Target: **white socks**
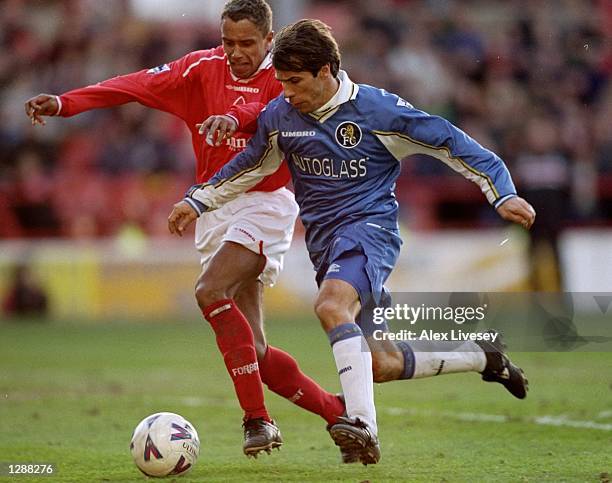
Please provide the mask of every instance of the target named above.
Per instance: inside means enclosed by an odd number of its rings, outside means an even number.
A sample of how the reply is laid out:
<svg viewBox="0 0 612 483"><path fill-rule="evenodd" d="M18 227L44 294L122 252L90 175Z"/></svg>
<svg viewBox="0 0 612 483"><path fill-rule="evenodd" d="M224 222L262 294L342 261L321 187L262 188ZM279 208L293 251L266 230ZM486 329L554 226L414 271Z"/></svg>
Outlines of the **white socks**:
<svg viewBox="0 0 612 483"><path fill-rule="evenodd" d="M347 415L352 418L357 417L367 424L373 434L377 435L376 412L374 402L373 385L372 358L363 335L359 334L339 340L333 344L332 349L338 371L346 405Z"/></svg>
<svg viewBox="0 0 612 483"><path fill-rule="evenodd" d="M414 351L415 367L412 379L428 377L444 374L467 372L481 372L485 369L486 363L486 356L483 350L477 344L472 341L468 341L460 344L449 342L426 343L426 341L421 341L421 343L410 343Z"/></svg>

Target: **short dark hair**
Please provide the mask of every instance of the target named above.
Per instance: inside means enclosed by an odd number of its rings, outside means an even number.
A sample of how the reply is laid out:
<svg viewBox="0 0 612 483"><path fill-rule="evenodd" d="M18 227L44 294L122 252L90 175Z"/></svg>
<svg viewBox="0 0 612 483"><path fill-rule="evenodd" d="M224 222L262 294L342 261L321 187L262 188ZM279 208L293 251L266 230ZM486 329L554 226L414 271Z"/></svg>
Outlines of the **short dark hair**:
<svg viewBox="0 0 612 483"><path fill-rule="evenodd" d="M285 27L276 35L273 50L273 65L275 69L283 71L293 71L297 72L310 71L315 77L322 67L329 63L331 74L336 77L339 70L341 57L337 43L331 33L331 28L323 22L313 19L304 19Z"/></svg>
<svg viewBox="0 0 612 483"><path fill-rule="evenodd" d="M272 29L272 12L271 8L267 2L263 0L231 0L225 3L221 16L221 20L228 18L235 22L246 19L252 22L265 37Z"/></svg>

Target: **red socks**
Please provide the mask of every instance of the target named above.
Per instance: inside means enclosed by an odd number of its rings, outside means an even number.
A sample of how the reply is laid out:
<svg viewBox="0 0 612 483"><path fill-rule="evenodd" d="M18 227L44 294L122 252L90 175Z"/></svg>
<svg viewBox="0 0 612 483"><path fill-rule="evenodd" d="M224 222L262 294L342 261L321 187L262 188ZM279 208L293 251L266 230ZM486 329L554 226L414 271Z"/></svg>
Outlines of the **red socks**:
<svg viewBox="0 0 612 483"><path fill-rule="evenodd" d="M203 310L204 316L214 330L218 347L223 356L229 374L232 379L240 405L245 414L244 421L260 417L270 422L270 418L265 407L262 381L266 383L269 389L299 406L322 417L329 423L335 423L337 418L345 412L345 406L337 396L324 390L314 381L303 373L294 358L282 350L269 346L264 359L258 364L252 331L247 320L231 299L224 299L210 305Z"/></svg>
<svg viewBox="0 0 612 483"><path fill-rule="evenodd" d="M344 405L337 396L322 389L319 385L300 370L297 363L293 357L278 348L269 346L264 358L260 363L261 380L267 385L270 390L289 400L297 405L322 417L330 424L337 423L336 419L344 413L345 409Z"/></svg>
<svg viewBox="0 0 612 483"><path fill-rule="evenodd" d="M254 336L247 320L231 299L225 299L211 304L203 310L204 316L214 330L218 347L223 356L229 374L232 379L240 405L245 414L244 421L260 417L270 422L270 418L265 407L262 383L260 375L254 343Z"/></svg>

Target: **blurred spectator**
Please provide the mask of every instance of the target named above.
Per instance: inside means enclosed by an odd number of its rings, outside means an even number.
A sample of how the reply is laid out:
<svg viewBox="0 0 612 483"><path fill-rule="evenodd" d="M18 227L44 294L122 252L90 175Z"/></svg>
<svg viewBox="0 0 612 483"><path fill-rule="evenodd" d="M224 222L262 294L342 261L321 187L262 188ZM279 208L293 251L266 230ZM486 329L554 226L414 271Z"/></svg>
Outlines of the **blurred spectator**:
<svg viewBox="0 0 612 483"><path fill-rule="evenodd" d="M612 3L608 0L567 0L540 2L525 0L418 0L342 1L304 0L304 15L320 18L332 26L344 52L343 65L355 81L378 85L399 93L418 108L445 116L500 154L510 164L521 165L521 189L532 189L528 183L538 177L539 162L532 165L524 160L534 156L541 161L562 158L569 181L564 187L564 219L569 224L612 224L612 83ZM207 48L217 43L219 24L196 21L152 21L136 17L129 0L60 0L49 2L6 0L0 4L0 237L37 236L112 236L134 217L147 233L160 235L167 200L178 199L194 174L190 140L180 121L135 105L109 110L93 111L59 123L50 119L45 130L33 129L23 113L23 101L40 92L64 92L72 88L175 59L192 50ZM482 199L467 189L454 189L452 173L436 161L422 158L406 164L398 183L398 197L418 186L418 195L404 198L403 214L428 213L410 218L413 228L432 228L473 223L475 212L481 225L499 222L483 213ZM526 140L534 106L546 113L557 132L556 144L537 154ZM122 209L124 184L142 193L145 206L154 206L155 222L145 223L133 208ZM544 221L539 215L535 228Z"/></svg>
<svg viewBox="0 0 612 483"><path fill-rule="evenodd" d="M52 174L49 168L45 168L43 159L44 153L30 145L18 151L16 159L16 165L14 171L14 183L12 187L11 205L15 215L22 229L25 236L36 237L58 236L59 232L59 224L52 198L53 184Z"/></svg>
<svg viewBox="0 0 612 483"><path fill-rule="evenodd" d="M517 155L512 171L523 196L530 201L537 214L537 221L532 228L530 234L531 241L530 256L532 270L531 277L532 291L560 291L558 239L561 232L570 215L570 195L571 171L570 162L562 151L558 126L552 117L545 115L536 115L525 123L523 137L525 141Z"/></svg>
<svg viewBox="0 0 612 483"><path fill-rule="evenodd" d="M48 299L47 295L42 287L32 274L28 265L25 263L15 266L10 282L9 280L8 290L2 305L4 314L11 317L45 317L48 313Z"/></svg>

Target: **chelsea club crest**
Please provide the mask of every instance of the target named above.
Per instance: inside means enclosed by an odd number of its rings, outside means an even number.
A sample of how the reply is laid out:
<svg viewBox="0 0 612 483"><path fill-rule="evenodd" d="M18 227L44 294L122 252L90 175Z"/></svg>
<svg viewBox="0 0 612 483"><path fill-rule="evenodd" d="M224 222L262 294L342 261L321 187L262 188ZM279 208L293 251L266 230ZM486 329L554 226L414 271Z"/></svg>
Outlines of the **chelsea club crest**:
<svg viewBox="0 0 612 483"><path fill-rule="evenodd" d="M344 121L337 126L335 133L335 137L338 144L348 149L351 149L357 146L360 142L362 138L362 132L360 128L356 123L349 121Z"/></svg>

